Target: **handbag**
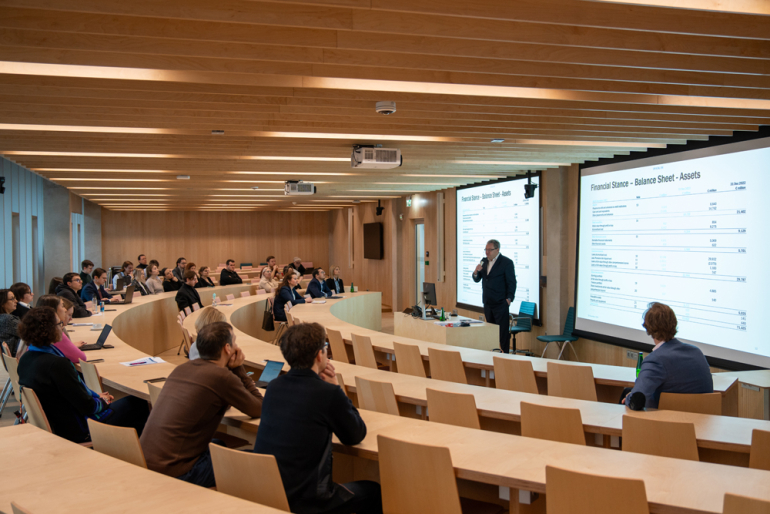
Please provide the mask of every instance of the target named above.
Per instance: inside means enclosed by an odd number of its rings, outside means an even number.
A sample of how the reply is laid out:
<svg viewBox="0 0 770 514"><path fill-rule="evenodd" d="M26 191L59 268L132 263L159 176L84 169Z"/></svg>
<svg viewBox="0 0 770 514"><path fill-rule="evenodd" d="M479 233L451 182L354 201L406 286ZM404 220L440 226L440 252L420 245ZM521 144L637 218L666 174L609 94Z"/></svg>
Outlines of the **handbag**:
<svg viewBox="0 0 770 514"><path fill-rule="evenodd" d="M262 327L263 330L269 332L275 330L273 316L270 306L271 302L267 301L263 316Z"/></svg>

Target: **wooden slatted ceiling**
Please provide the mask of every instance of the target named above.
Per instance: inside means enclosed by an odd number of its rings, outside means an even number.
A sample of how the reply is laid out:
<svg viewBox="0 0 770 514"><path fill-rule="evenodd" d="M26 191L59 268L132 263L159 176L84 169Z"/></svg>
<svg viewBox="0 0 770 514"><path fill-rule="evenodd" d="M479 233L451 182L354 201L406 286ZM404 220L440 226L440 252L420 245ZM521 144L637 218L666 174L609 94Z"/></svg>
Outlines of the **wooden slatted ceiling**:
<svg viewBox="0 0 770 514"><path fill-rule="evenodd" d="M671 2L655 1L652 6L577 0L320 0L316 1L188 0L121 2L117 0L0 0L0 153L110 209L255 209L338 209L358 198L369 200L443 188L690 141L754 130L770 121L770 17L714 11L714 0L688 0L686 9L670 9ZM405 166L392 170L351 170L348 161L353 144L379 144L402 149ZM282 184L286 179L314 181L320 193L313 197L283 197ZM375 101L397 101L398 112L387 117L374 113ZM211 136L211 130L225 130L225 136Z"/></svg>

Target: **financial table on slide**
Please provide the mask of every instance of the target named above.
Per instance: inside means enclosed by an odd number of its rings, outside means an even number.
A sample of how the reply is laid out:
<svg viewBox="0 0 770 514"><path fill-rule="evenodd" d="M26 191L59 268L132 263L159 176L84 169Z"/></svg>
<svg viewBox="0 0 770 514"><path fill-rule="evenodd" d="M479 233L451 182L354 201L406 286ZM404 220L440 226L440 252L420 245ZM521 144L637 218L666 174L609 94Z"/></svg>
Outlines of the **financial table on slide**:
<svg viewBox="0 0 770 514"><path fill-rule="evenodd" d="M665 172L652 178L602 184L600 180L594 180L589 212L582 208L583 214L590 214L590 226L581 221L581 227L590 228L590 309L581 316L640 329L641 317L649 302L658 301L668 304L676 311L683 336L693 340L708 341L710 335L747 332L753 297L749 287L752 245L749 238L751 211L750 183L741 179L740 173L713 173L707 170L690 176Z"/></svg>
<svg viewBox="0 0 770 514"><path fill-rule="evenodd" d="M458 235L460 239L458 247L458 260L461 267L459 282L458 300L462 302L482 306L481 284L473 282L471 275L483 256L486 243L491 239L497 239L501 244L501 254L513 259L517 281L517 289L510 311L518 314L520 303L524 301L539 303L539 210L536 199L524 199L520 191L521 187L518 183L514 194L464 202L458 197Z"/></svg>

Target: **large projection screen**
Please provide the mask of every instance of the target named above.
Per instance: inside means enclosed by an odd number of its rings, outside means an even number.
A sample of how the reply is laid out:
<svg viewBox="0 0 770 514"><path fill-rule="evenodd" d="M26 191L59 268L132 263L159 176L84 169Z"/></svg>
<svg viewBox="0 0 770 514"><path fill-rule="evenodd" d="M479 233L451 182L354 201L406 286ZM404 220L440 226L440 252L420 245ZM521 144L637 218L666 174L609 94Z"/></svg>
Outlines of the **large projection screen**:
<svg viewBox="0 0 770 514"><path fill-rule="evenodd" d="M540 188L536 189L534 198L524 199L524 186L527 178L517 178L480 185L458 188L456 192L457 217L456 230L457 266L457 306L477 311L483 311L481 282L475 283L470 276L483 257L486 241L496 238L501 244L500 253L513 260L517 282L515 298L510 307L510 313L518 314L521 301L535 302L536 306L536 318L540 319ZM539 176L532 176L531 182L539 185Z"/></svg>
<svg viewBox="0 0 770 514"><path fill-rule="evenodd" d="M770 310L770 196L770 137L581 169L576 300L576 335L591 339L635 347L653 342L641 326L643 314L650 302L661 302L673 307L678 319L678 339L699 346L714 365L738 368L749 366L770 367L770 344L764 320Z"/></svg>

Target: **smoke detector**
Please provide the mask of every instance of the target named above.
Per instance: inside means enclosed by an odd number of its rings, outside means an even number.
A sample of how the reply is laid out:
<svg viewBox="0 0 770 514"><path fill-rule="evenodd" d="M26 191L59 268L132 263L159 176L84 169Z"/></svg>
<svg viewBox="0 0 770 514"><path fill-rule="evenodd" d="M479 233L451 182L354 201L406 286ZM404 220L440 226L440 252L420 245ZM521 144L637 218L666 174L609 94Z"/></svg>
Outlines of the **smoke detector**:
<svg viewBox="0 0 770 514"><path fill-rule="evenodd" d="M376 112L384 115L388 115L392 114L396 112L396 103L391 101L381 101L376 103L375 110L376 108Z"/></svg>

